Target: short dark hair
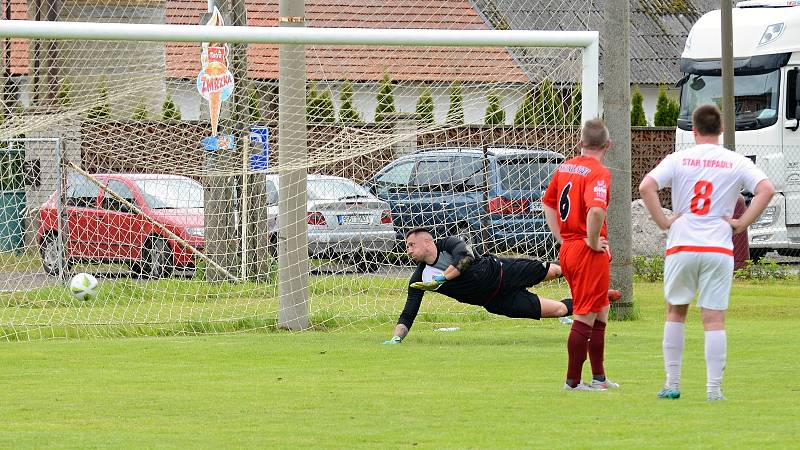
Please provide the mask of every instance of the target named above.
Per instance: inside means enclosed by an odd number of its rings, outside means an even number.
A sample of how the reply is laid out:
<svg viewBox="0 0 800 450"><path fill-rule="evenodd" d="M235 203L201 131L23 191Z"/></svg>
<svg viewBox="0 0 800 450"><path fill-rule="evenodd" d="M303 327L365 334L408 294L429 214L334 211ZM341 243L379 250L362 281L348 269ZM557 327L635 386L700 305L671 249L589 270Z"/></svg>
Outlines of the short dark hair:
<svg viewBox="0 0 800 450"><path fill-rule="evenodd" d="M602 119L598 118L588 120L583 126L581 132L581 136L582 146L593 149L601 149L606 146L609 139L609 132Z"/></svg>
<svg viewBox="0 0 800 450"><path fill-rule="evenodd" d="M412 229L405 233L405 238L408 239L409 237L418 233L425 233L432 236L430 232L427 228L422 227L418 227Z"/></svg>
<svg viewBox="0 0 800 450"><path fill-rule="evenodd" d="M696 130L699 135L706 136L718 136L722 131L722 124L721 113L717 106L712 104L705 104L697 107L693 112L692 117L693 129Z"/></svg>

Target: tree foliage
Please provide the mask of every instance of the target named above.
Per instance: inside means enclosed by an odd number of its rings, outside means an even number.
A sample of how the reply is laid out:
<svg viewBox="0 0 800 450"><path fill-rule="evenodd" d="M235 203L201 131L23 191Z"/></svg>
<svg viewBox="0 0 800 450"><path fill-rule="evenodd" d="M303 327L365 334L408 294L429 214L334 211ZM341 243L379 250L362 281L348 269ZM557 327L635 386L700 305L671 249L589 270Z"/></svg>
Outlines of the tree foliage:
<svg viewBox="0 0 800 450"><path fill-rule="evenodd" d="M656 106L656 112L654 118L654 126L660 126L673 127L677 125L677 120L679 113L679 103L668 96L666 91L666 87L663 84L659 89L659 94Z"/></svg>
<svg viewBox="0 0 800 450"><path fill-rule="evenodd" d="M495 92L490 92L487 96L487 101L488 105L484 117L484 123L487 125L503 125L505 122L505 111L502 106L502 98Z"/></svg>
<svg viewBox="0 0 800 450"><path fill-rule="evenodd" d="M386 121L387 117L391 114L395 113L396 109L393 94L393 89L388 72L385 72L377 95L377 103L374 122L378 123Z"/></svg>
<svg viewBox="0 0 800 450"><path fill-rule="evenodd" d="M534 94L532 90L529 90L525 95L521 104L517 110L514 117L514 125L523 126L535 126L534 102L533 98Z"/></svg>
<svg viewBox="0 0 800 450"><path fill-rule="evenodd" d="M427 125L435 125L434 112L434 100L431 92L429 88L425 87L421 92L416 104L416 109L417 119L420 124Z"/></svg>
<svg viewBox="0 0 800 450"><path fill-rule="evenodd" d="M98 120L107 119L110 117L111 111L109 100L108 86L106 80L102 80L98 89L97 101L96 105L89 110L87 114L87 119L92 120Z"/></svg>
<svg viewBox="0 0 800 450"><path fill-rule="evenodd" d="M449 98L450 102L448 112L446 116L446 123L449 125L463 125L464 123L463 96L460 82L456 81L452 83L452 84L449 90Z"/></svg>
<svg viewBox="0 0 800 450"><path fill-rule="evenodd" d="M260 124L263 119L261 112L261 96L259 90L254 86L253 85L249 88L247 104L248 113L248 117L251 124Z"/></svg>
<svg viewBox="0 0 800 450"><path fill-rule="evenodd" d="M360 113L355 108L353 104L353 98L354 94L352 84L347 80L345 80L342 86L339 97L340 102L339 117L340 122L345 123L361 123L362 119Z"/></svg>
<svg viewBox="0 0 800 450"><path fill-rule="evenodd" d="M535 113L534 124L539 125L552 125L561 124L565 121L562 106L561 96L554 86L551 80L546 77L539 86L537 93L537 100L535 106Z"/></svg>
<svg viewBox="0 0 800 450"><path fill-rule="evenodd" d="M133 120L140 121L149 120L149 112L147 106L146 99L142 96L137 103L134 109L132 117Z"/></svg>
<svg viewBox="0 0 800 450"><path fill-rule="evenodd" d="M632 105L630 113L630 118L631 126L644 127L648 125L643 105L644 98L637 85L634 89L631 98L631 103Z"/></svg>
<svg viewBox="0 0 800 450"><path fill-rule="evenodd" d="M566 124L576 126L581 126L582 114L582 87L580 84L576 84L573 88L570 97L570 102Z"/></svg>
<svg viewBox="0 0 800 450"><path fill-rule="evenodd" d="M182 117L180 109L175 103L169 93L162 104L162 120L169 121L173 120L180 121Z"/></svg>

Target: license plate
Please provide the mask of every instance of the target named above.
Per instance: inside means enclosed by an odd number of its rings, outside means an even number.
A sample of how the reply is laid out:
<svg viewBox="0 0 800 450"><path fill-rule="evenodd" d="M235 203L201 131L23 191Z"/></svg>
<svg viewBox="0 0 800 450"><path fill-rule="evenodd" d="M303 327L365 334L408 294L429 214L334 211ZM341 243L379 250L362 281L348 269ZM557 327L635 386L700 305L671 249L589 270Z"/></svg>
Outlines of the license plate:
<svg viewBox="0 0 800 450"><path fill-rule="evenodd" d="M371 215L367 214L357 214L355 215L343 215L339 216L339 224L342 225L366 224L370 223Z"/></svg>

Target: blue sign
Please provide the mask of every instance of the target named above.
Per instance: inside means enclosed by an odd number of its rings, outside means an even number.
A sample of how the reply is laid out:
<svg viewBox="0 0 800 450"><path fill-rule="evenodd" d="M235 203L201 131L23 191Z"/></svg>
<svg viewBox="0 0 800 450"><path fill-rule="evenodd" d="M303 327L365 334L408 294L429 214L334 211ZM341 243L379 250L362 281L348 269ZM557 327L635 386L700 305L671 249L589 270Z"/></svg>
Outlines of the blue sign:
<svg viewBox="0 0 800 450"><path fill-rule="evenodd" d="M250 160L251 170L256 171L267 171L269 163L269 131L268 127L256 126L251 126L250 131L250 142L252 147L258 150L258 153L251 155Z"/></svg>
<svg viewBox="0 0 800 450"><path fill-rule="evenodd" d="M234 143L235 143L233 135L218 135L216 136L210 136L202 139L201 143L207 151L214 151L222 149L226 149L229 150L234 148Z"/></svg>

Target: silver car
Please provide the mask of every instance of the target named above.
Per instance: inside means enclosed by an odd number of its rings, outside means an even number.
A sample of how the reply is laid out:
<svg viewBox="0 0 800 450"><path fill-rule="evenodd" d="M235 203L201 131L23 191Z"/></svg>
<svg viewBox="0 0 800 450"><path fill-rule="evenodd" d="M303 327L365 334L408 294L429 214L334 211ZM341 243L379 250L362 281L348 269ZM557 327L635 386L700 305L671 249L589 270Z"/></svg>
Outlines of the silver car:
<svg viewBox="0 0 800 450"><path fill-rule="evenodd" d="M350 261L355 263L360 271L374 271L387 253L394 249L396 237L389 204L373 195L352 180L340 177L310 174L307 178L307 215L309 255L324 258L345 257ZM266 175L266 187L268 203L269 229L277 232L279 175ZM271 242L276 242L275 233L271 233Z"/></svg>

